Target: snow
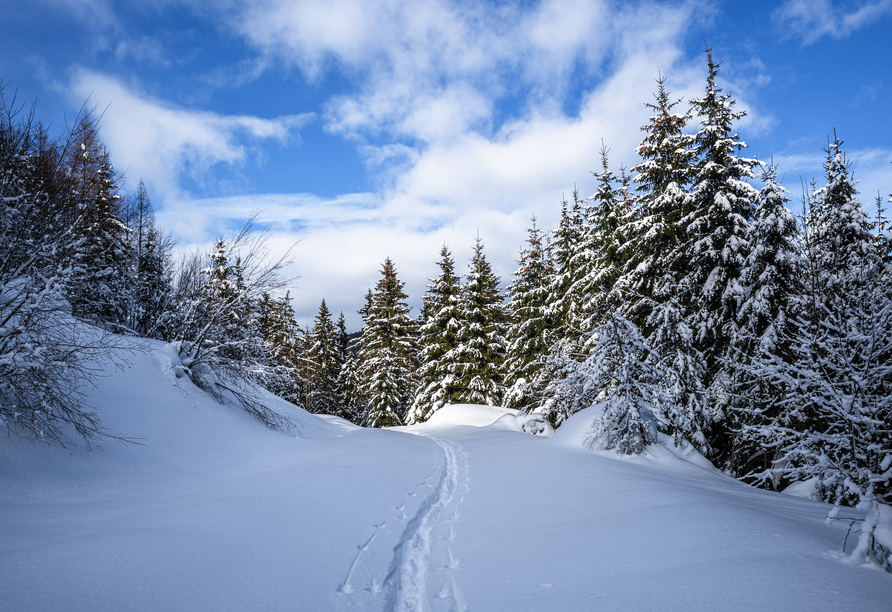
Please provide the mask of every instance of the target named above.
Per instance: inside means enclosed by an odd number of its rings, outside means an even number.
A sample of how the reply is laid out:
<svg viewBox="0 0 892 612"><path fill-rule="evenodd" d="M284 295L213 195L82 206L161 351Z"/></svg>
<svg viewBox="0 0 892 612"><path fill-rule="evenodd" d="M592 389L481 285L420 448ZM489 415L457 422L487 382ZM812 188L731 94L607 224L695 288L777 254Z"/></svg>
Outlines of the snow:
<svg viewBox="0 0 892 612"><path fill-rule="evenodd" d="M310 610L504 610L521 611L612 610L886 610L892 577L839 561L847 523L823 521L831 507L811 500L753 489L718 472L688 444L677 448L667 436L635 457L586 450L581 444L595 416L583 410L550 436L522 434L524 417L511 410L469 405L443 407L427 424L390 430L364 430L335 417L317 417L280 401L274 405L296 421L291 431L270 431L235 406L222 406L180 374L176 352L160 343L147 343L151 351L126 354L129 365L119 372L110 367L89 398L111 431L140 439L140 444L103 443L104 451L86 451L82 442L62 447L11 439L0 442L0 610ZM863 511L844 509L848 516L864 517Z"/></svg>

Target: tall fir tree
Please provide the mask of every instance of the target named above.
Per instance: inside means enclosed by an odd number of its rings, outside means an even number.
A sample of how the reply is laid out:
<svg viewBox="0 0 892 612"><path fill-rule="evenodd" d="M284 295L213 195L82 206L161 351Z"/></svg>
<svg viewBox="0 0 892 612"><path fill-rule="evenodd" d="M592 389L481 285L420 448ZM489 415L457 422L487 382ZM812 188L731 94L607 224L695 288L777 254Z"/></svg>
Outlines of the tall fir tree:
<svg viewBox="0 0 892 612"><path fill-rule="evenodd" d="M553 324L547 313L549 272L542 232L536 225L536 217L532 216L532 227L527 229L527 245L521 252L512 283L508 287L510 321L505 335L506 355L502 365L503 379L507 390L503 403L505 407L528 410L541 401L542 382L539 378L553 335Z"/></svg>
<svg viewBox="0 0 892 612"><path fill-rule="evenodd" d="M455 274L454 261L448 247L444 244L440 251L440 259L437 263L440 269L440 275L432 280L423 299L424 322L419 329L419 354L418 385L414 402L407 419L408 424L424 422L434 413L445 405L453 401L455 392L453 375L447 370L443 360L444 356L455 348L459 324L457 308L458 297L460 290L460 278Z"/></svg>
<svg viewBox="0 0 892 612"><path fill-rule="evenodd" d="M130 231L118 218L115 213L118 191L117 178L109 161L107 152L102 151L91 183L90 200L82 200L79 207L79 214L72 230L73 240L68 250L73 269L68 295L74 314L81 317L115 325L123 325L127 322L132 300L132 263L135 259L129 236ZM90 152L85 147L83 157L89 156ZM90 162L84 161L85 168Z"/></svg>
<svg viewBox="0 0 892 612"><path fill-rule="evenodd" d="M163 338L166 332L158 327L162 320L162 315L169 306L173 291L169 265L158 239L158 230L152 225L147 231L144 244L137 258L137 271L133 304L133 317L135 328L141 335L156 338Z"/></svg>
<svg viewBox="0 0 892 612"><path fill-rule="evenodd" d="M764 185L760 192L758 206L746 237L749 244L749 253L740 273L741 297L736 335L732 340L728 359L731 366L731 392L733 429L741 433L734 436L729 468L735 475L744 476L754 469L768 469L774 457L774 452L762 446L750 433L759 425L770 426L778 422L788 390L773 384L770 378L760 374L759 366L766 358L778 363L790 363L793 357L790 344L795 322L802 313L803 288L802 283L802 254L799 227L788 205L787 191L777 182L776 168L772 165L763 174Z"/></svg>
<svg viewBox="0 0 892 612"><path fill-rule="evenodd" d="M318 312L314 320L314 325L308 339L308 359L310 363L310 403L315 413L336 415L340 412L338 403L337 384L340 367L338 360L337 331L331 318L331 314L323 298Z"/></svg>
<svg viewBox="0 0 892 612"><path fill-rule="evenodd" d="M458 299L458 315L460 323L456 346L444 358L454 379L456 391L454 396L457 402L498 406L501 402L504 390L500 366L505 354L504 327L506 319L499 288L500 280L494 273L483 251L483 242L478 236L471 261Z"/></svg>
<svg viewBox="0 0 892 612"><path fill-rule="evenodd" d="M645 104L653 113L647 125L641 128L646 134L636 151L642 160L631 169L639 193L634 211L624 217L620 231L625 240L618 250L625 264L616 286L624 294L621 312L648 336L653 331L648 322L648 317L655 305L677 297L674 293L681 275L687 271L687 262L678 259L678 246L688 239L679 221L691 212L693 204L686 190L691 178L691 168L694 160L693 137L683 131L690 118L689 113L681 114L673 111L682 100L672 100L665 86L666 79L661 75L657 80L658 87L654 103Z"/></svg>
<svg viewBox="0 0 892 612"><path fill-rule="evenodd" d="M381 275L375 290L361 338L359 354L363 392L368 403L363 420L364 425L370 427L385 427L403 424L415 391L414 376L416 368L416 324L409 315L410 309L406 303L407 297L403 290L405 284L398 280L396 270L391 259L387 258L382 266Z"/></svg>
<svg viewBox="0 0 892 612"><path fill-rule="evenodd" d="M711 50L706 48L708 75L705 96L692 102L692 109L700 119L701 127L696 136L696 152L699 158L695 169L692 196L695 204L694 211L681 222L690 239L682 248L684 258L690 261L690 273L681 281L690 306L691 324L695 341L706 362L706 385L711 388L711 420L715 425L715 442L718 447L725 444L722 434L728 398L727 387L728 371L723 364L736 331L736 322L741 300L740 272L749 254L747 233L759 192L746 181L753 178L758 161L737 156L747 146L732 129L734 124L746 115L734 110L735 102L730 94L723 94L717 83L719 64L713 60ZM725 450L716 448L712 458L727 457Z"/></svg>

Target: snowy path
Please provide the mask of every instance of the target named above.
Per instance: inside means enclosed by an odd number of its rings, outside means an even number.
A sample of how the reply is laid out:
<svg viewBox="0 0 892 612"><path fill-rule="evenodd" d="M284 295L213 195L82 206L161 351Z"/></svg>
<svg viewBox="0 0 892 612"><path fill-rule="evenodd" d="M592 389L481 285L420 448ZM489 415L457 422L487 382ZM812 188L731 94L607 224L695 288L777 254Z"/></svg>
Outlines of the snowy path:
<svg viewBox="0 0 892 612"><path fill-rule="evenodd" d="M387 612L427 612L435 610L448 610L452 612L465 612L467 605L455 575L461 561L454 555L450 544L458 535L454 524L461 518L458 507L467 491L467 458L459 445L449 439L419 434L437 445L439 470L435 467L428 475L406 498L416 497L425 488L433 489L410 517L406 515L407 501L396 507L396 521L407 520L406 525L393 548L393 553L382 587L373 576L369 587L362 589L368 594L384 593L383 609ZM360 545L343 581L336 589L341 595L349 595L355 592L353 581L357 568L378 537L386 528L391 518L373 527L373 532L366 542Z"/></svg>
<svg viewBox="0 0 892 612"><path fill-rule="evenodd" d="M447 439L427 436L443 450L445 459L438 487L422 505L408 524L394 552L393 564L385 584L387 596L386 612L418 612L431 610L431 604L428 587L429 574L432 574L431 557L433 530L444 511L453 501L459 489L459 480L462 472L458 457L461 451L457 444ZM438 598L445 599L452 595L453 610L464 611L467 607L460 589L456 583L454 572L459 566L459 560L455 558L448 543L446 547L447 557L445 565L448 575L438 593ZM443 538L451 541L455 536L455 525L450 525L448 535ZM454 508L451 521L456 522L459 517L458 509Z"/></svg>
<svg viewBox="0 0 892 612"><path fill-rule="evenodd" d="M272 432L240 411L227 409L181 379L170 380L153 355L135 354L131 367L102 379L92 399L111 430L142 438L143 445L106 445L104 451L87 452L82 446L50 447L8 438L0 445L0 610L87 612L103 610L217 612L255 610L333 612L398 612L624 610L671 612L782 610L793 612L870 612L889 609L892 576L839 562L847 524L824 524L829 505L752 489L705 466L686 461L660 445L633 459L585 450L571 419L551 439L523 434L513 418L485 406L449 407L439 422L395 430L366 430L314 416L283 403L278 407L300 422L300 431Z"/></svg>

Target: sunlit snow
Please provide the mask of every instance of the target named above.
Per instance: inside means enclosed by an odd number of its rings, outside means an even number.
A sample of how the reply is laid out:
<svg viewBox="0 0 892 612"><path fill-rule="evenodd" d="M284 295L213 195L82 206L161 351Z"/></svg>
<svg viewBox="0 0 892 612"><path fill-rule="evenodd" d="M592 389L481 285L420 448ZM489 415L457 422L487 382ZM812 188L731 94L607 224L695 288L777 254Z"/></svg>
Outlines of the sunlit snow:
<svg viewBox="0 0 892 612"><path fill-rule="evenodd" d="M149 342L150 351L132 353L125 371L109 371L90 398L111 431L140 439L141 445L106 442L102 451L86 451L81 443L52 447L11 438L0 444L0 610L209 610L407 610L546 611L597 610L758 610L847 611L888 609L892 587L891 575L841 562L848 522L824 523L831 506L799 497L756 490L718 472L691 447L675 448L667 436L635 458L582 447L594 416L583 410L550 436L523 433L524 419L511 410L479 406L447 406L425 425L389 430L363 430L337 418L314 416L281 401L275 405L299 423L291 432L269 431L235 406L222 406L176 373L176 356L161 344ZM854 509L841 514L860 518ZM850 535L848 552L858 539Z"/></svg>

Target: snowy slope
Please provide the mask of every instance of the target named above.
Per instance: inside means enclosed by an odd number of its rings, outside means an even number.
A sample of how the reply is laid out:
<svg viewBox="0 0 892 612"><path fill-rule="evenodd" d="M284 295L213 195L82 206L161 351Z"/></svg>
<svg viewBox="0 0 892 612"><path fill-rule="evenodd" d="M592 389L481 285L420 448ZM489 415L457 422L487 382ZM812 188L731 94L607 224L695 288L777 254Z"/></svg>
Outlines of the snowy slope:
<svg viewBox="0 0 892 612"><path fill-rule="evenodd" d="M696 456L657 445L636 459L588 451L581 444L591 418L582 412L551 437L525 435L512 411L471 406L449 407L426 425L385 431L360 429L334 418L320 418L280 403L299 424L290 432L269 431L237 408L221 406L175 373L175 356L158 343L149 352L131 354L129 367L102 379L92 398L107 426L116 433L142 438L143 445L104 444L104 451L42 446L13 439L0 444L0 610L556 610L887 610L892 596L892 576L846 564L837 559L847 525L823 523L829 506L799 498L751 489L713 470Z"/></svg>

